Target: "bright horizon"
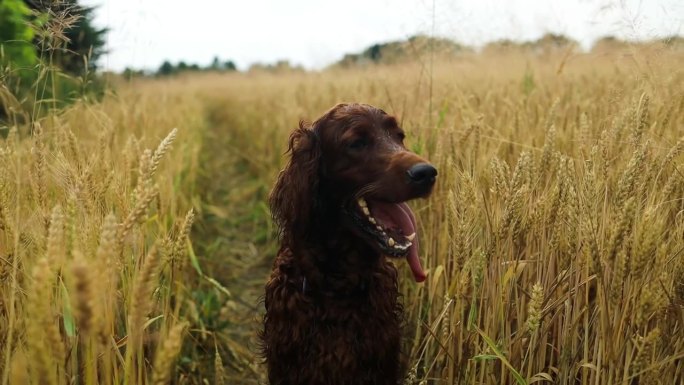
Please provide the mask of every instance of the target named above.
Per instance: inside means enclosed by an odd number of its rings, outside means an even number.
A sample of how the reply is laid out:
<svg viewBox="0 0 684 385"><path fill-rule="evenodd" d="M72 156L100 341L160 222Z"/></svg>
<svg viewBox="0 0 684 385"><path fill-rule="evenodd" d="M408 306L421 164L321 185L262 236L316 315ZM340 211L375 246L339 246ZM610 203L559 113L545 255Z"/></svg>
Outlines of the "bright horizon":
<svg viewBox="0 0 684 385"><path fill-rule="evenodd" d="M95 25L111 28L106 38L108 53L101 58L99 64L102 69L120 71L127 67L138 69L154 70L164 61L206 65L216 56L222 61L233 60L241 70L255 63L273 63L281 59L311 69L319 69L340 59L347 53L357 53L373 44L405 39L418 34L449 38L467 46L480 47L489 42L504 39L519 41L535 40L546 33L562 34L579 42L583 49L589 49L596 40L609 35L626 40L646 40L682 34L684 25L684 2L675 0L639 1L630 0L614 1L571 0L562 2L538 0L514 0L450 1L438 0L375 1L347 0L342 7L330 1L293 0L286 3L273 0L256 0L249 2L227 2L212 0L195 0L189 8L187 2L152 0L83 0L82 4L100 6L96 11Z"/></svg>

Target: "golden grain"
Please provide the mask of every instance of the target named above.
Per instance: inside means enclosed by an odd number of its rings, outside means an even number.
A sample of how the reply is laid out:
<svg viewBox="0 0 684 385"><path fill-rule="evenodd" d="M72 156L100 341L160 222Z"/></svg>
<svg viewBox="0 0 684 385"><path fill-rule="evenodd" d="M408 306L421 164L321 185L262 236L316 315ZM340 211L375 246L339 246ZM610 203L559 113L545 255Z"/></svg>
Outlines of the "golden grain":
<svg viewBox="0 0 684 385"><path fill-rule="evenodd" d="M46 253L47 257L54 261L56 265L60 265L64 263L66 258L66 250L67 250L65 233L64 228L65 225L63 212L60 205L53 207L50 223L47 242L47 249Z"/></svg>
<svg viewBox="0 0 684 385"><path fill-rule="evenodd" d="M665 167L676 158L684 151L684 136L680 138L679 139L675 145L670 150L667 154L663 159L661 167Z"/></svg>
<svg viewBox="0 0 684 385"><path fill-rule="evenodd" d="M225 385L225 370L221 356L217 348L215 349L214 368L214 385Z"/></svg>
<svg viewBox="0 0 684 385"><path fill-rule="evenodd" d="M532 288L528 305L528 312L526 324L529 332L532 333L536 332L539 328L542 314L542 306L544 298L544 293L543 286L539 283L535 283Z"/></svg>
<svg viewBox="0 0 684 385"><path fill-rule="evenodd" d="M146 256L138 272L129 297L131 298L128 323L129 323L130 343L134 350L138 343L139 345L146 317L151 312L154 305L152 294L157 283L156 276L158 272L159 262L159 256L155 247Z"/></svg>
<svg viewBox="0 0 684 385"><path fill-rule="evenodd" d="M635 117L635 121L633 127L631 135L632 136L631 140L632 144L635 148L639 147L642 141L643 136L645 132L649 127L649 99L648 95L642 94L641 99L638 104L638 108L634 110Z"/></svg>
<svg viewBox="0 0 684 385"><path fill-rule="evenodd" d="M153 300L151 290L174 279L182 282L189 271L176 269L174 277L165 272L163 278L154 273L155 257L137 267L135 261L144 259L142 253L180 222L179 242L186 243L194 212L189 212L183 223L183 214L189 211L195 163L183 163L197 154L201 142L191 133L181 152L170 151L172 141L180 137L180 131L162 133L158 128L183 124L197 133L203 124L200 108L189 95L174 99L181 104L172 111L152 93L142 98L134 91L121 89L122 95L108 94L102 102L76 103L62 111L49 112L46 116L33 116L26 125L12 127L6 137L0 136L0 308L0 341L4 342L0 354L0 375L2 384L25 383L60 385L75 381L88 385L108 385L151 378L151 367L144 364L146 352L126 340L132 330L133 340L153 341L151 336L158 333L159 325L141 326ZM143 146L151 143L135 136L138 129L153 137L168 136L150 157L148 170L155 166L153 174L143 177L139 196L131 197L136 185L131 175ZM180 316L180 308L186 303L183 289L172 293L177 302L171 303L168 291L158 294L170 305L164 311ZM158 206L155 216L141 223L152 201L162 194L166 205ZM168 157L173 167L162 168L159 161ZM132 355L128 361L121 355L124 349ZM157 179L176 182L158 186ZM121 213L123 220L121 226L113 213ZM130 305L142 304L135 315ZM137 324L129 331L128 318ZM126 163L129 156L134 156L132 163Z"/></svg>
<svg viewBox="0 0 684 385"><path fill-rule="evenodd" d="M105 217L101 232L100 239L96 252L96 259L100 264L104 264L105 268L104 276L98 279L109 281L107 291L116 286L116 280L117 272L122 264L118 258L119 252L117 238L119 225L115 216L112 212Z"/></svg>
<svg viewBox="0 0 684 385"><path fill-rule="evenodd" d="M656 327L650 331L643 339L639 348L638 353L632 365L632 373L638 373L647 368L648 364L652 361L652 356L654 353L654 349L657 347L661 332L659 328ZM646 374L642 374L643 377Z"/></svg>
<svg viewBox="0 0 684 385"><path fill-rule="evenodd" d="M148 186L140 192L137 199L135 199L136 204L126 218L119 227L118 238L118 244L117 248L121 249L125 242L126 237L135 224L142 220L146 213L151 202L154 200L158 193L158 186Z"/></svg>
<svg viewBox="0 0 684 385"><path fill-rule="evenodd" d="M31 149L34 156L34 166L31 171L33 178L34 191L36 191L37 199L37 203L45 216L46 230L48 224L47 211L48 209L47 195L46 168L46 151L42 136L42 130L39 123L37 123L34 130L34 147Z"/></svg>
<svg viewBox="0 0 684 385"><path fill-rule="evenodd" d="M172 327L164 338L160 347L156 354L153 369L152 379L151 383L154 385L165 385L171 382L172 378L171 372L177 357L181 350L183 333L187 325L184 323L179 323Z"/></svg>
<svg viewBox="0 0 684 385"><path fill-rule="evenodd" d="M631 159L618 182L617 188L616 205L620 206L630 197L634 197L639 180L643 176L643 172L646 154L647 145L644 145L635 150Z"/></svg>
<svg viewBox="0 0 684 385"><path fill-rule="evenodd" d="M531 170L533 162L531 153L527 151L523 151L519 156L518 161L514 170L511 180L510 186L513 191L517 191L524 185L531 185Z"/></svg>
<svg viewBox="0 0 684 385"><path fill-rule="evenodd" d="M80 331L86 334L91 333L101 333L102 327L102 310L100 307L101 303L97 295L98 289L96 286L99 281L93 278L93 273L98 271L94 267L90 265L81 252L76 251L74 254L74 259L71 264L71 273L74 281L73 286L74 292L72 300L72 304L79 327ZM95 274L96 278L100 274Z"/></svg>
<svg viewBox="0 0 684 385"><path fill-rule="evenodd" d="M432 272L425 285L400 280L407 320L409 382L513 384L512 368L529 383L544 381L605 385L633 381L679 383L684 366L674 358L684 354L684 342L677 335L680 328L684 270L681 236L684 226L684 186L680 164L682 148L681 53L661 52L644 73L641 64L645 54L633 49L630 62L617 55L576 54L559 73L553 65L555 56L469 56L467 61L435 63L430 104L425 99L425 75L421 66L414 64L306 74L214 74L183 79L151 79L122 86L99 102L79 103L46 118L30 117L41 126L34 136L29 125L11 125L7 138L0 141L0 270L11 279L0 281L0 341L12 335L12 346L1 350L0 367L12 366L11 378L3 372L4 385L21 376L21 351L26 352L29 382L56 384L79 380L85 385L170 381L178 373L180 382L196 385L211 377L237 382L266 382L249 349L242 349L255 325L234 325L255 319L239 306L230 310L246 314L214 314L212 303L224 295L217 285L230 285L246 303L256 304L275 245L264 200L278 170L293 122L316 116L341 100L362 100L394 111L408 132L406 144L439 167L438 183L430 199L411 202L419 221L424 266ZM191 322L182 361L175 367L183 330L164 328ZM514 84L533 72L534 88L524 92ZM214 356L205 354L211 337L216 343ZM231 360L224 368L220 352L229 352ZM76 336L69 318L73 309L78 328ZM45 217L52 206L52 212L46 236ZM196 215L202 226L190 230ZM199 271L216 281L197 279ZM465 132L450 122L465 122ZM432 274L443 268L439 282ZM504 72L496 64L507 60Z"/></svg>
<svg viewBox="0 0 684 385"><path fill-rule="evenodd" d="M634 247L634 256L630 261L631 265L630 272L637 279L642 277L647 270L648 272L654 264L655 260L658 240L662 233L662 229L659 225L658 220L655 216L656 211L650 211L644 215L641 226L638 229Z"/></svg>
<svg viewBox="0 0 684 385"><path fill-rule="evenodd" d="M175 127L161 142L157 148L151 156L149 168L147 178L152 178L155 174L164 155L170 150L172 145L176 138L178 130Z"/></svg>
<svg viewBox="0 0 684 385"><path fill-rule="evenodd" d="M632 197L626 201L619 217L618 216L618 221L613 229L606 255L605 256L608 261L613 261L617 253L622 246L624 240L632 230L632 225L636 209L636 200Z"/></svg>
<svg viewBox="0 0 684 385"><path fill-rule="evenodd" d="M29 317L26 322L27 332L27 343L32 371L40 383L51 384L58 384L58 366L63 364L65 356L63 344L59 329L56 325L52 309L52 282L54 276L47 258L43 257L37 261L31 276L33 282L27 300L27 313Z"/></svg>
<svg viewBox="0 0 684 385"><path fill-rule="evenodd" d="M190 233L191 228L195 218L195 214L193 209L190 209L186 215L180 228L177 236L171 248L170 257L174 262L176 262L181 259Z"/></svg>
<svg viewBox="0 0 684 385"><path fill-rule="evenodd" d="M503 162L497 158L493 158L490 162L490 168L494 183L493 192L505 200L509 195L509 187L508 183L509 175L507 165Z"/></svg>

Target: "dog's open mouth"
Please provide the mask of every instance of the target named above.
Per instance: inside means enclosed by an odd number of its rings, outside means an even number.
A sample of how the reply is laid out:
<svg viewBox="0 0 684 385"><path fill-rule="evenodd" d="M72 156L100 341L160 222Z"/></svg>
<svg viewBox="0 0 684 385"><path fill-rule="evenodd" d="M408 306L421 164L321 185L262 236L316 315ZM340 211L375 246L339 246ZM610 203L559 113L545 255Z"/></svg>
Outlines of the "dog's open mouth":
<svg viewBox="0 0 684 385"><path fill-rule="evenodd" d="M406 258L416 281L421 282L425 280L426 275L421 266L418 254L419 250L415 218L406 202L394 203L360 198L355 202L356 206L352 216L358 226L369 238L375 242L380 251L390 256Z"/></svg>

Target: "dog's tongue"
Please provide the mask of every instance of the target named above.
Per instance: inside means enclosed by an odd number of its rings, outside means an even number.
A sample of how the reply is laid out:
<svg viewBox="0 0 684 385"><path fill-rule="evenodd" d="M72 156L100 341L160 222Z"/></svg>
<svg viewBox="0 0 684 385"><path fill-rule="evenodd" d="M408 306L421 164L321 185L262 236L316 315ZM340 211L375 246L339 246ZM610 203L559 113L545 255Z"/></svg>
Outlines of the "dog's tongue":
<svg viewBox="0 0 684 385"><path fill-rule="evenodd" d="M415 218L409 206L405 203L390 203L377 201L373 201L370 206L373 216L380 221L383 226L388 229L395 228L400 228L405 236L410 235L416 232L416 225ZM417 283L422 282L426 279L426 274L423 270L418 256L419 248L419 242L417 234L412 242L412 246L409 247L409 252L407 256L407 261Z"/></svg>

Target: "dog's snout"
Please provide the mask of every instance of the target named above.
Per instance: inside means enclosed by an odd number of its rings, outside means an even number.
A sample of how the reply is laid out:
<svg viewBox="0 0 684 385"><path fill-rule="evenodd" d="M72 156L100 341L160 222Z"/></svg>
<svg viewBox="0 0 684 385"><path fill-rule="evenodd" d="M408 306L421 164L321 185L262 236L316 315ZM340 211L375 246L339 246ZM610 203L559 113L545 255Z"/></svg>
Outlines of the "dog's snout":
<svg viewBox="0 0 684 385"><path fill-rule="evenodd" d="M437 174L437 169L430 164L426 163L419 163L414 165L407 170L407 174L411 183L419 185L431 185L435 182Z"/></svg>

